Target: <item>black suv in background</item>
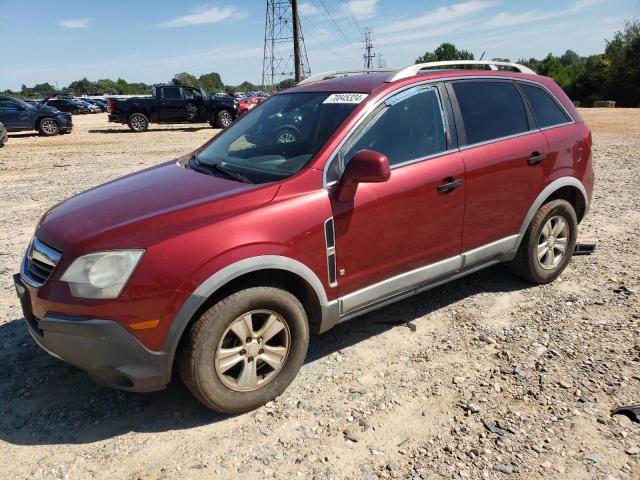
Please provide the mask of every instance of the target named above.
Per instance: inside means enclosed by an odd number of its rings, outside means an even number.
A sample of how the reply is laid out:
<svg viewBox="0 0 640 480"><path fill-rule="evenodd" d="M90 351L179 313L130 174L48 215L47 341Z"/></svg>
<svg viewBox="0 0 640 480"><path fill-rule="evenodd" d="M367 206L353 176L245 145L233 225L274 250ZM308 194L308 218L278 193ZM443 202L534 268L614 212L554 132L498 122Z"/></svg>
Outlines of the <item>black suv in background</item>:
<svg viewBox="0 0 640 480"><path fill-rule="evenodd" d="M208 122L215 128L227 128L237 117L237 103L232 97L211 96L201 88L177 85L155 86L150 97L138 97L123 99L109 98L109 122L126 123L132 131L139 132L146 131L150 123L197 123Z"/></svg>
<svg viewBox="0 0 640 480"><path fill-rule="evenodd" d="M0 119L7 131L12 132L20 131L37 130L43 135L50 136L71 131L73 125L70 113L64 113L54 107L45 105L41 102L35 106L29 104L17 98L9 96L0 96Z"/></svg>
<svg viewBox="0 0 640 480"><path fill-rule="evenodd" d="M48 100L44 103L48 106L53 107L61 111L73 114L87 113L91 113L89 106L78 100L71 98L57 98Z"/></svg>

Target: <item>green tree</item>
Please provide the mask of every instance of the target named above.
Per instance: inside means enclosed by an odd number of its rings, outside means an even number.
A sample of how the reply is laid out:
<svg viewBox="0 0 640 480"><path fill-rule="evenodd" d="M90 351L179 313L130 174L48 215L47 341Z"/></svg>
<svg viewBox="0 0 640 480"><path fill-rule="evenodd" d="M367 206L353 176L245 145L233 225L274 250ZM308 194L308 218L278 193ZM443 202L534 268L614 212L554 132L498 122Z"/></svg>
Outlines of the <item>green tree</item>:
<svg viewBox="0 0 640 480"><path fill-rule="evenodd" d="M224 91L225 87L219 74L215 72L205 74L201 75L198 80L199 85L207 92L214 92Z"/></svg>
<svg viewBox="0 0 640 480"><path fill-rule="evenodd" d="M416 59L415 63L424 63L437 61L460 60L473 60L474 56L471 52L464 50L458 50L453 43L444 42L432 52L428 51Z"/></svg>
<svg viewBox="0 0 640 480"><path fill-rule="evenodd" d="M198 81L196 77L186 72L176 74L173 78L171 82L175 85L179 85L198 86Z"/></svg>
<svg viewBox="0 0 640 480"><path fill-rule="evenodd" d="M607 90L611 99L615 100L617 106L640 107L640 21L627 21L622 31L616 31L613 39L607 42L607 46L605 50L605 56L609 64L609 70Z"/></svg>

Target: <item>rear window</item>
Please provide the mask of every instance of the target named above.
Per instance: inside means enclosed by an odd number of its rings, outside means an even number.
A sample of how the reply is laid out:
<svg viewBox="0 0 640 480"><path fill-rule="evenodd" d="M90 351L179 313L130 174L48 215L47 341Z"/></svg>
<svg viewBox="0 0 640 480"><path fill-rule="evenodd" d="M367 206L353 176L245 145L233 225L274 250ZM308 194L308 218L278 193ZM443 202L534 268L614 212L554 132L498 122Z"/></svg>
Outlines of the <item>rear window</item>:
<svg viewBox="0 0 640 480"><path fill-rule="evenodd" d="M529 131L527 116L523 100L516 86L512 82L488 81L474 81L470 82L459 82L452 84L462 115L468 144L474 144Z"/></svg>
<svg viewBox="0 0 640 480"><path fill-rule="evenodd" d="M532 109L539 127L544 128L569 122L571 120L547 92L541 88L528 84L521 83L520 86Z"/></svg>

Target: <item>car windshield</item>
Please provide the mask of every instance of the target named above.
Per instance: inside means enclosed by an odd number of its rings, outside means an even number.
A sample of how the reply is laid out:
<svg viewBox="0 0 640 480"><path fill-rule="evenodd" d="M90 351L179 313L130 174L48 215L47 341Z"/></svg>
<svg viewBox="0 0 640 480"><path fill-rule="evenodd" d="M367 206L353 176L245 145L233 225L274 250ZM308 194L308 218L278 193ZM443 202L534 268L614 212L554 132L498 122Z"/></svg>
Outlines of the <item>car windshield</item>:
<svg viewBox="0 0 640 480"><path fill-rule="evenodd" d="M248 178L253 183L261 183L284 179L300 171L344 121L366 95L333 94L326 92L310 92L274 95L244 116L223 132L197 156L198 165L205 167L217 165Z"/></svg>

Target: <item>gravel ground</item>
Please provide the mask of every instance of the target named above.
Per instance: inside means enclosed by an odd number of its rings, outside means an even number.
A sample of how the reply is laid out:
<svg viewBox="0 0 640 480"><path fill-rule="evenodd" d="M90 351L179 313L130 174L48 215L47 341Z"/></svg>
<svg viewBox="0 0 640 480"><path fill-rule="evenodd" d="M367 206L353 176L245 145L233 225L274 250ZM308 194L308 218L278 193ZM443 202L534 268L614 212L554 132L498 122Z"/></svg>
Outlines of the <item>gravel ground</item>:
<svg viewBox="0 0 640 480"><path fill-rule="evenodd" d="M640 198L637 183L640 173L640 110L590 109L582 112L594 131L597 185L591 212L580 227L579 241L598 243L595 255L576 257L556 283L535 288L513 278L503 266L495 267L341 325L311 342L308 359L297 379L283 396L256 411L235 417L216 415L197 404L176 379L166 391L152 394L129 394L106 389L93 383L86 375L41 351L27 334L11 280L40 215L59 200L94 185L190 151L212 135L210 126L157 127L144 134L132 134L124 127L108 125L104 114L76 118L72 134L47 139L30 134L13 134L0 153L0 359L0 465L3 478L121 478L125 479L190 478L424 478L640 478L640 424L608 413L616 406L640 403L640 244Z"/></svg>

